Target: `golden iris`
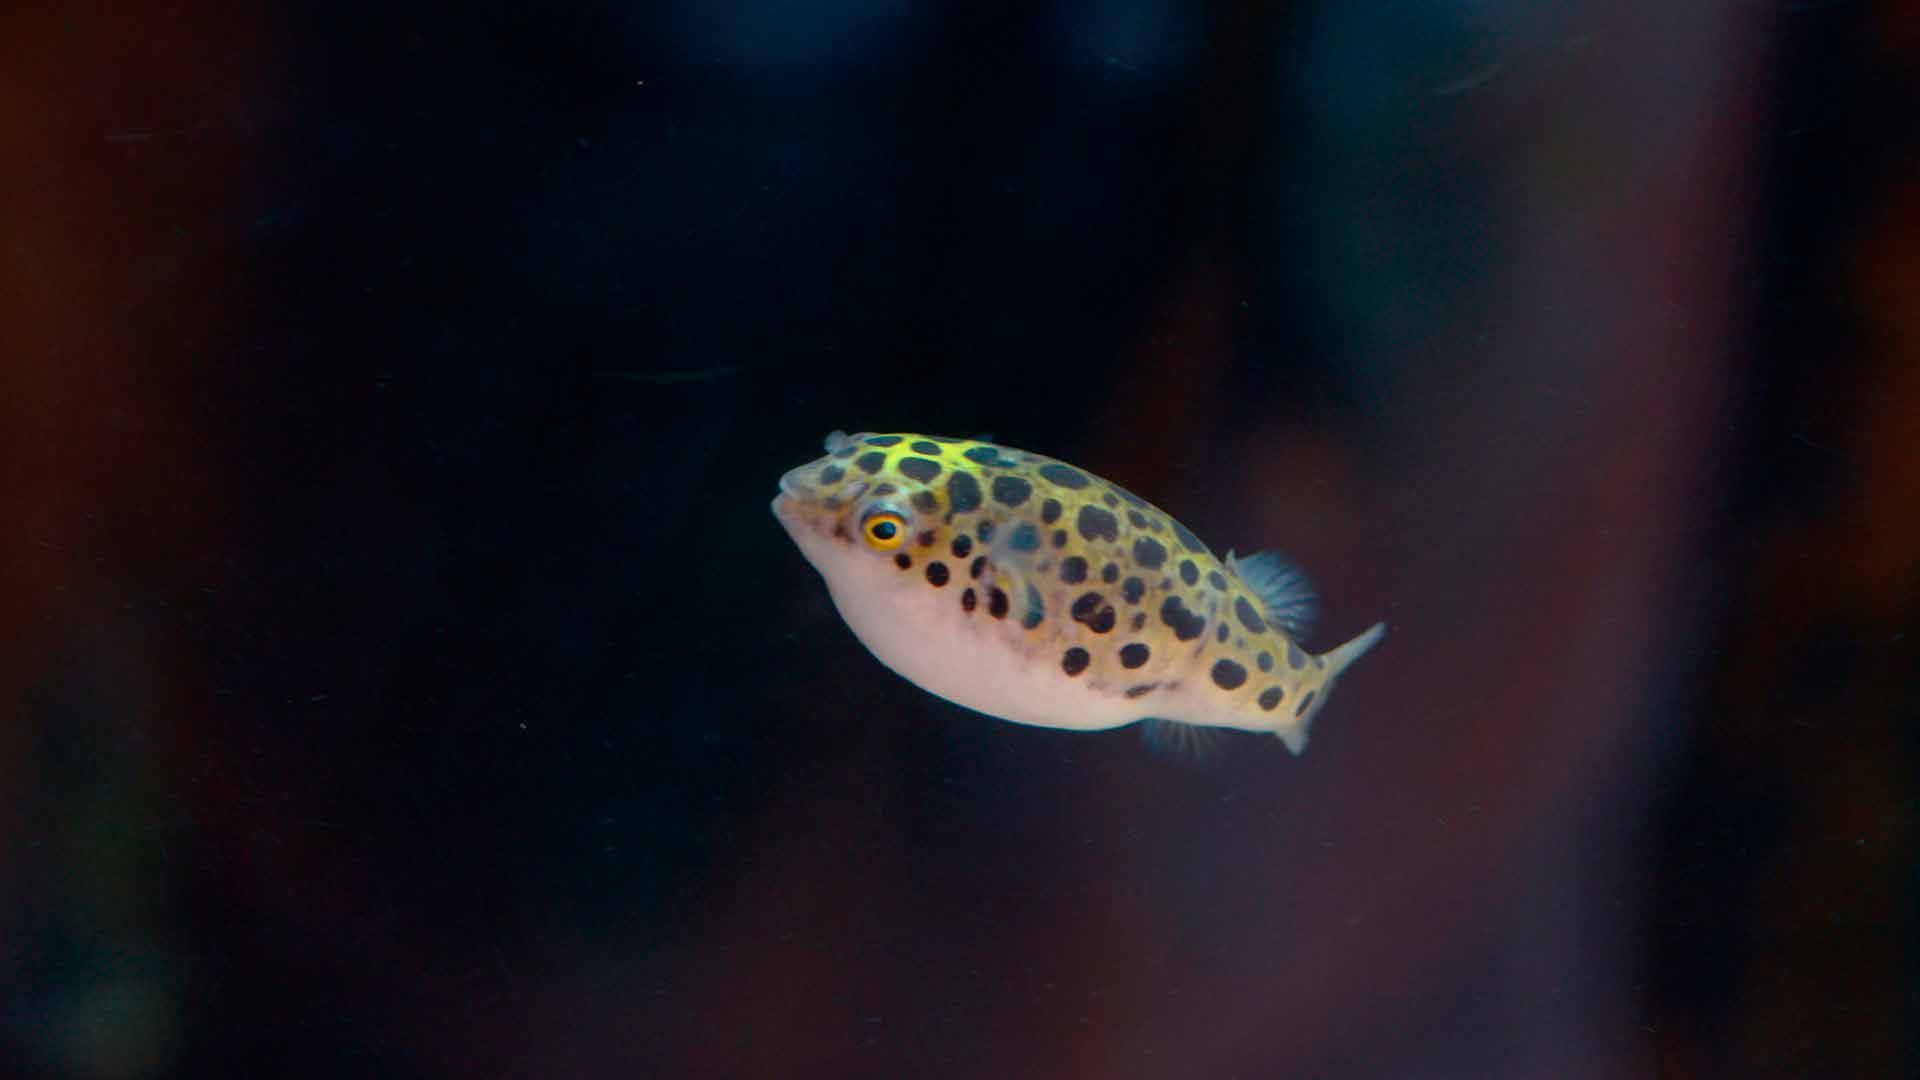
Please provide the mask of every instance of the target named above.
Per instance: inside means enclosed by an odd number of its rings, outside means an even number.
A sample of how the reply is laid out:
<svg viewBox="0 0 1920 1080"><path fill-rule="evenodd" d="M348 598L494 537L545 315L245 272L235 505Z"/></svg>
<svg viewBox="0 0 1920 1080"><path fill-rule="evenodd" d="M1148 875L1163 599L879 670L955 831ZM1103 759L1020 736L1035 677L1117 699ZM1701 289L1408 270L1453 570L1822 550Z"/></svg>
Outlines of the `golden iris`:
<svg viewBox="0 0 1920 1080"><path fill-rule="evenodd" d="M868 545L876 550L883 551L893 550L902 544L906 536L905 519L898 514L887 511L880 511L870 515L862 524L862 531Z"/></svg>

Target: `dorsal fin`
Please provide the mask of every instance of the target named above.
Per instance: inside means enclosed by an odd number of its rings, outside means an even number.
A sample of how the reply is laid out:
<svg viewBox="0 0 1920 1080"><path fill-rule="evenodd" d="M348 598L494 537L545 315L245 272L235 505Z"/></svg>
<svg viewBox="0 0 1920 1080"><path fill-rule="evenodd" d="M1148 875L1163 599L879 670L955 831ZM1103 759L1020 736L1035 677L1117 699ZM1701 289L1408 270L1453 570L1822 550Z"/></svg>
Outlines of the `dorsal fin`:
<svg viewBox="0 0 1920 1080"><path fill-rule="evenodd" d="M1268 621L1277 624L1295 641L1302 641L1310 635L1318 615L1318 598L1306 575L1296 564L1276 551L1267 550L1239 559L1230 550L1225 559L1226 567L1261 599Z"/></svg>

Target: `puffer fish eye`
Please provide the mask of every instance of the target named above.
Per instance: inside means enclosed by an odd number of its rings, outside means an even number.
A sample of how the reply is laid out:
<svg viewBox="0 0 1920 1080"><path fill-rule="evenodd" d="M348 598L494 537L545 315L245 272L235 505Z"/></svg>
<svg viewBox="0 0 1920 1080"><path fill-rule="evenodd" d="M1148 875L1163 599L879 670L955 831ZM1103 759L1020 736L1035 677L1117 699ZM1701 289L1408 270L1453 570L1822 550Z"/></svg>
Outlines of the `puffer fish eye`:
<svg viewBox="0 0 1920 1080"><path fill-rule="evenodd" d="M906 533L904 517L893 511L885 509L875 509L868 514L862 523L861 532L868 546L878 551L891 551L903 543Z"/></svg>

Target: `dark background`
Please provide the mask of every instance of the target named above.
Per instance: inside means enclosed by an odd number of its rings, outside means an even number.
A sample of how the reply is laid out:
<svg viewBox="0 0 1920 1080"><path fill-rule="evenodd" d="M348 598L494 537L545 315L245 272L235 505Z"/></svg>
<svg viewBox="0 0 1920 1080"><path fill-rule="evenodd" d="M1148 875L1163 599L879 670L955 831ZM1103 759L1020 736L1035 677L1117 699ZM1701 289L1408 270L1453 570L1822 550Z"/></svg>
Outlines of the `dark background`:
<svg viewBox="0 0 1920 1080"><path fill-rule="evenodd" d="M1903 3L913 3L906 0L687 0L653 5L184 3L18 6L0 14L0 748L0 1069L7 1076L1900 1076L1916 1072L1916 612L1920 612L1919 14ZM1084 735L989 722L889 675L852 639L765 504L831 428L978 434L1074 461L1159 502L1219 549L1282 546L1312 570L1327 600L1319 650L1384 617L1390 637L1343 682L1302 759L1250 738L1205 770L1153 756L1130 731Z"/></svg>

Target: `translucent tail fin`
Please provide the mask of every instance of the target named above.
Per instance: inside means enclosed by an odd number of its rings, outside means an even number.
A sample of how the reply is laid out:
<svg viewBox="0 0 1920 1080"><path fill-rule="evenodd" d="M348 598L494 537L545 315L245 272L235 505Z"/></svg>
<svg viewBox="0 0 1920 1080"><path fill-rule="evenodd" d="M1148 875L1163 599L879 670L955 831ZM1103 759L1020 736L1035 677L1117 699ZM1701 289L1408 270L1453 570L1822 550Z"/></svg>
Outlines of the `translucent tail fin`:
<svg viewBox="0 0 1920 1080"><path fill-rule="evenodd" d="M1293 723L1279 728L1278 733L1291 752L1297 755L1305 751L1313 719L1330 694L1337 679L1344 670L1366 653L1385 635L1385 623L1376 623L1370 628L1348 641L1321 655L1318 659L1323 663L1325 673L1316 690L1309 692L1309 700L1303 698L1303 706Z"/></svg>

